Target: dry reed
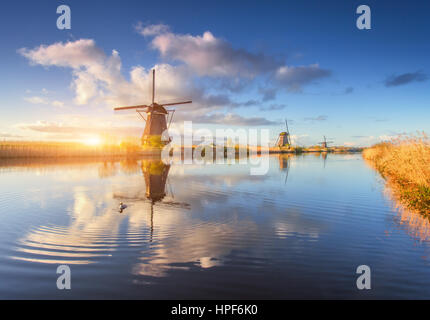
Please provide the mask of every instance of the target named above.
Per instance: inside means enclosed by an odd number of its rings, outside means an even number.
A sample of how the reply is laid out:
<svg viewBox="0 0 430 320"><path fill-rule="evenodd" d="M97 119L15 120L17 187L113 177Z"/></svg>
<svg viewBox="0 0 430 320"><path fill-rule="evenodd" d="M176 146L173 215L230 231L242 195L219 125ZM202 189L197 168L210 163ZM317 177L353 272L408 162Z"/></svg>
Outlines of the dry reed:
<svg viewBox="0 0 430 320"><path fill-rule="evenodd" d="M401 201L409 208L424 214L430 214L430 140L424 132L415 137L399 137L389 142L380 143L364 150L363 157L374 167L378 170L387 182L389 186Z"/></svg>
<svg viewBox="0 0 430 320"><path fill-rule="evenodd" d="M140 151L140 147L132 144L110 145L99 145L93 146L80 143L66 142L39 142L5 141L0 143L0 158L55 158L78 157L111 157L122 156L138 152Z"/></svg>

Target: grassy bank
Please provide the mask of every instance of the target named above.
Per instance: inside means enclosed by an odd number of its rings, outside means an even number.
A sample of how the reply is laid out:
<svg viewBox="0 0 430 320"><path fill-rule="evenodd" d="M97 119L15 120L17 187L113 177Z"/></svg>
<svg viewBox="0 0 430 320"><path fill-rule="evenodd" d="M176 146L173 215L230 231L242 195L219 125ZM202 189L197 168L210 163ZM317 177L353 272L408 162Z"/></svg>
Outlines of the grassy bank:
<svg viewBox="0 0 430 320"><path fill-rule="evenodd" d="M363 157L375 168L380 172L397 198L408 208L430 216L430 139L424 134L418 137L399 138L392 141L378 144L364 150Z"/></svg>
<svg viewBox="0 0 430 320"><path fill-rule="evenodd" d="M15 141L5 141L0 143L0 159L17 158L55 158L78 157L111 157L124 156L136 153L140 150L140 147L129 143L124 143L117 145L86 145L81 143L65 142L39 142L33 141L29 142Z"/></svg>

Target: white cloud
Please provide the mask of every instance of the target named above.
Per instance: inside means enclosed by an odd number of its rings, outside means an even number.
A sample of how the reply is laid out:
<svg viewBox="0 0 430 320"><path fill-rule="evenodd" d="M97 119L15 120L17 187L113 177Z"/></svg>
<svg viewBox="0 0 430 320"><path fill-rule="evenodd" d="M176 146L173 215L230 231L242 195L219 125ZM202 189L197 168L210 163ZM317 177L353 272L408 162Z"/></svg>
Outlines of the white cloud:
<svg viewBox="0 0 430 320"><path fill-rule="evenodd" d="M63 107L64 105L65 104L61 101L55 100L51 102L52 105L56 107Z"/></svg>
<svg viewBox="0 0 430 320"><path fill-rule="evenodd" d="M30 103L35 104L49 104L49 101L45 98L37 96L33 96L31 97L25 97L24 100Z"/></svg>
<svg viewBox="0 0 430 320"><path fill-rule="evenodd" d="M103 51L96 47L95 41L91 39L81 39L76 41L63 43L61 42L50 45L42 45L32 50L25 48L18 50L19 53L27 58L34 63L45 66L49 66L53 65L57 66L77 68L85 66L90 66L101 61L105 58Z"/></svg>
<svg viewBox="0 0 430 320"><path fill-rule="evenodd" d="M135 27L136 31L140 34L144 36L152 36L160 34L169 32L169 26L163 24L149 25L145 27L143 25L140 21Z"/></svg>
<svg viewBox="0 0 430 320"><path fill-rule="evenodd" d="M315 80L329 76L331 73L330 71L325 69L321 69L318 64L312 64L314 65L292 67L284 66L280 67L276 72L275 79L278 83L280 85L288 89L288 90L296 92L301 90L304 85L309 84L315 81Z"/></svg>
<svg viewBox="0 0 430 320"><path fill-rule="evenodd" d="M27 102L34 104L37 104L42 105L40 104L47 105L51 105L55 107L63 107L64 105L64 103L58 100L51 100L47 98L38 96L33 96L29 97L24 97L23 99Z"/></svg>
<svg viewBox="0 0 430 320"><path fill-rule="evenodd" d="M127 126L113 126L109 124L103 123L96 125L88 123L80 124L72 123L67 123L52 121L38 121L33 123L22 123L15 126L18 128L24 130L28 130L41 133L48 136L53 135L69 139L71 138L76 139L92 134L102 134L106 133L124 137L127 136L140 136L143 127Z"/></svg>
<svg viewBox="0 0 430 320"><path fill-rule="evenodd" d="M280 63L273 58L262 54L254 54L241 49L235 49L227 42L214 36L209 32L205 32L202 36L178 35L171 33L165 25L146 26L139 25L135 28L143 35L156 35L151 44L160 51L162 55L184 63L179 65L163 64L155 65L156 73L156 101L164 103L192 99L194 104L180 106L183 119L213 123L224 121L250 125L272 124L275 122L262 118L246 118L238 115L221 113L220 110L235 106L229 95L214 92L211 87L195 75L215 78L233 76L246 78L278 71L280 79L290 86L299 86L310 82L315 78L323 76L325 72L316 65L310 66L311 71L307 71L306 67L286 67L282 70ZM92 39L82 39L64 43L60 42L49 45L42 45L33 49L22 48L18 51L33 64L71 68L73 77L71 87L75 93L75 102L80 105L105 105L111 108L122 105L149 104L151 101L152 71L141 66L134 66L129 73L129 80L122 75L122 65L119 53L114 49L110 55L105 54ZM52 101L44 101L59 107L62 102Z"/></svg>
<svg viewBox="0 0 430 320"><path fill-rule="evenodd" d="M193 71L202 76L224 76L231 77L235 76L254 77L258 75L274 69L280 62L273 58L262 54L257 54L241 49L236 49L232 47L230 43L215 37L211 32L205 31L202 36L198 36L175 34L168 32L158 34L152 41L152 46L160 52L163 57L182 62L191 67Z"/></svg>
<svg viewBox="0 0 430 320"><path fill-rule="evenodd" d="M223 77L227 77L231 78L238 77L252 78L268 74L274 74L274 81L280 86L292 91L300 91L303 86L311 83L320 78L327 77L332 73L328 70L320 68L318 64L314 64L307 66L288 66L282 61L274 56L267 55L263 53L253 53L244 49L236 49L228 42L222 39L216 37L209 31L204 32L203 35L175 34L171 32L166 27L162 28L158 25L155 25L146 27L147 31L144 36L154 35L155 36L151 43L154 49L158 50L163 57L175 61L180 61L184 63L200 76ZM276 88L273 88L266 98L267 100L275 98ZM158 32L149 32L149 30L155 30Z"/></svg>

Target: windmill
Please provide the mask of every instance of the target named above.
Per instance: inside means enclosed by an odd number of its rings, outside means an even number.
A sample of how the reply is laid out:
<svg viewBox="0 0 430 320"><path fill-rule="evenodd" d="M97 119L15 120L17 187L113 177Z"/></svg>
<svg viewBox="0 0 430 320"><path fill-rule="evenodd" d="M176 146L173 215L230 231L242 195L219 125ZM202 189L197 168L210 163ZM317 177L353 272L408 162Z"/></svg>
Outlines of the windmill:
<svg viewBox="0 0 430 320"><path fill-rule="evenodd" d="M281 147L290 147L291 145L290 133L289 131L287 119L285 119L286 131L280 133L276 143L276 146Z"/></svg>
<svg viewBox="0 0 430 320"><path fill-rule="evenodd" d="M113 108L116 111L136 109L136 111L146 123L142 138L142 145L145 146L159 147L169 143L171 141L169 136L168 138L163 137L163 133L167 131L172 121L175 110L168 110L164 107L192 103L192 101L185 101L160 104L155 102L155 69L153 69L152 98L152 103L149 105L143 105L120 107ZM147 113L146 119L142 113Z"/></svg>
<svg viewBox="0 0 430 320"><path fill-rule="evenodd" d="M320 145L321 143L322 148L326 149L330 146L328 146L329 143L333 143L333 141L327 141L326 136L322 136L324 137L324 141L323 142L319 142Z"/></svg>

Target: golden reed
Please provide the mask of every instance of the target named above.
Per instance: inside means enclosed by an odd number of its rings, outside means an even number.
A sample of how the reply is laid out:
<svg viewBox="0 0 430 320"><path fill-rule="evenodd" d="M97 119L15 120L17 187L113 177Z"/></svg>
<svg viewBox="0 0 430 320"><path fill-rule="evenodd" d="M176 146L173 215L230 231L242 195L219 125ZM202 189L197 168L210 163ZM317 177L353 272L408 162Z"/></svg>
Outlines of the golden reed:
<svg viewBox="0 0 430 320"><path fill-rule="evenodd" d="M387 182L387 186L391 189L398 200L409 209L413 210L426 215L430 215L430 140L425 133L421 133L415 137L399 137L387 142L380 143L368 148L363 151L363 156L372 166L378 170Z"/></svg>

